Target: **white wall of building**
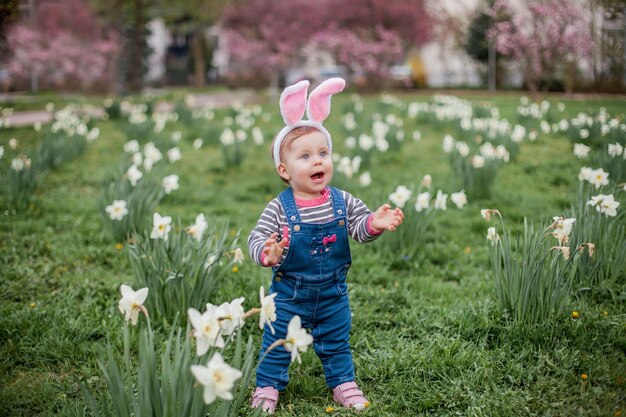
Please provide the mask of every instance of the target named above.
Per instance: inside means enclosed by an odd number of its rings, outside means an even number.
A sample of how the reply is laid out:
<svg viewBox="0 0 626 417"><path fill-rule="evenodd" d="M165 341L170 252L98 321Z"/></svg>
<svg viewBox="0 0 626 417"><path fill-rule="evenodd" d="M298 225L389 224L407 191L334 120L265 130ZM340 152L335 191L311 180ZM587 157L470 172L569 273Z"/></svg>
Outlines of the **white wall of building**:
<svg viewBox="0 0 626 417"><path fill-rule="evenodd" d="M150 82L157 82L163 79L165 75L165 61L166 51L169 41L169 32L163 20L159 19L153 19L148 24L150 34L147 40L147 43L151 49L151 54L148 59L148 70L145 76L145 81Z"/></svg>

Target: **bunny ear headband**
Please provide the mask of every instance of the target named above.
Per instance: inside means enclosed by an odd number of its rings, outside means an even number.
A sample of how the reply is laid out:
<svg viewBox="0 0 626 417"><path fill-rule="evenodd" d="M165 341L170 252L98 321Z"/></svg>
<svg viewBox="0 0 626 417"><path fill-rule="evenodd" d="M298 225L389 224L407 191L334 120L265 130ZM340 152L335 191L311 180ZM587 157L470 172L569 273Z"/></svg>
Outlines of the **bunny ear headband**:
<svg viewBox="0 0 626 417"><path fill-rule="evenodd" d="M327 139L329 150L332 150L332 140L328 131L322 126L322 122L329 116L330 111L331 95L341 92L345 86L345 80L341 78L331 78L323 82L316 88L312 91L307 100L307 92L310 82L306 80L301 81L295 84L285 88L280 97L280 102L279 102L281 114L286 125L278 134L274 143L273 154L276 167L280 166L280 147L285 137L289 132L298 127L307 126L313 127L319 130ZM305 107L308 120L302 120L305 111Z"/></svg>

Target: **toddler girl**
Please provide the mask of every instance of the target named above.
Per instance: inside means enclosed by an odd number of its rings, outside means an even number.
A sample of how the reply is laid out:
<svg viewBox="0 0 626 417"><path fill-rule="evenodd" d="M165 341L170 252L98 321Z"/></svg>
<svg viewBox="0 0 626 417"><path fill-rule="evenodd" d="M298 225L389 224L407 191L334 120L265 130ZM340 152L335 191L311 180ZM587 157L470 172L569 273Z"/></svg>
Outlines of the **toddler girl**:
<svg viewBox="0 0 626 417"><path fill-rule="evenodd" d="M286 125L273 140L272 153L278 174L289 187L267 205L248 239L249 252L253 259L262 266L272 267L273 277L270 293L275 293L277 319L273 325L275 331L266 326L264 331L260 359L273 342L286 336L288 323L294 315L300 315L303 326L311 330L315 352L321 360L327 384L333 391L333 399L345 407L361 410L369 404L355 382L354 368L349 342L351 315L347 293L346 276L351 263L348 235L360 243L373 241L385 230L394 231L403 221L403 211L385 204L373 212L361 201L346 192L329 186L333 175L332 142L329 132L320 124L330 115L330 96L343 90L346 82L339 77L325 81L312 92L307 100L308 81L302 81L285 89L280 98L280 110ZM252 400L252 408L262 406L264 411L274 413L280 391L284 390L288 382L288 369L291 355L282 346L270 351L260 363L257 371L256 388ZM302 120L306 108L308 120Z"/></svg>

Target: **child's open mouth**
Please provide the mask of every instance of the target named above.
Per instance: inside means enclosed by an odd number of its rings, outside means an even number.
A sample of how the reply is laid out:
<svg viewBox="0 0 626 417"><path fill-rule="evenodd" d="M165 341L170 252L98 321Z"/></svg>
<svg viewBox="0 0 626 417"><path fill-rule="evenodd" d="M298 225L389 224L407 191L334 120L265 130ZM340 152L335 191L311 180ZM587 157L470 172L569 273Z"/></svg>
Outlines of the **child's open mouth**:
<svg viewBox="0 0 626 417"><path fill-rule="evenodd" d="M311 177L312 180L316 182L323 180L324 176L324 174L323 172L320 172L313 174Z"/></svg>

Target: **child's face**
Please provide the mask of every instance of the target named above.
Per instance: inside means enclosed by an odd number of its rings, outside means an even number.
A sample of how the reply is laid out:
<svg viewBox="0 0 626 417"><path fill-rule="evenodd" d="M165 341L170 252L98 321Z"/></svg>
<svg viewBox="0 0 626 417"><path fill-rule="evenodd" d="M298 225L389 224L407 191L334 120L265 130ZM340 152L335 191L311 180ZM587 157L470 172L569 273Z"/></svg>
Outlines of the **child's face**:
<svg viewBox="0 0 626 417"><path fill-rule="evenodd" d="M284 178L288 180L296 196L300 198L317 198L331 180L333 175L333 164L326 137L320 131L315 131L295 139L286 153L282 163L277 167L278 173Z"/></svg>

